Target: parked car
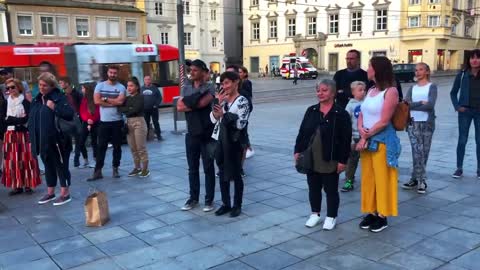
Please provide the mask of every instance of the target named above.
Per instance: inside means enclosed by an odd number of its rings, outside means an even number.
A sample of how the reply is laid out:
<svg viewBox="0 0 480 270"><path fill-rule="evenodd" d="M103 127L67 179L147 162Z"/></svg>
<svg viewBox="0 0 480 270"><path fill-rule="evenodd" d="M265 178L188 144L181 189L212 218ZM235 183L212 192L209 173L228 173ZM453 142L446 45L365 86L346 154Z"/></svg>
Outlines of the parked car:
<svg viewBox="0 0 480 270"><path fill-rule="evenodd" d="M412 81L413 83L415 76L415 69L416 65L414 64L394 64L393 67L393 71L395 75L395 76L399 81L408 82Z"/></svg>

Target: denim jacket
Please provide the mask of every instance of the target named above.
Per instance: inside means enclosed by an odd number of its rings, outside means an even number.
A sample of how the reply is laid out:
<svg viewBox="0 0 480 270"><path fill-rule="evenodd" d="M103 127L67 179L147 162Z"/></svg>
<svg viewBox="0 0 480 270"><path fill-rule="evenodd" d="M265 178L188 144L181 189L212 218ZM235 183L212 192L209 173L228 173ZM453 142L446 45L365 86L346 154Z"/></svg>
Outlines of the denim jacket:
<svg viewBox="0 0 480 270"><path fill-rule="evenodd" d="M455 110L458 110L459 107L467 107L469 104L470 81L470 76L472 76L470 72L466 70L464 70L457 74L454 81L450 94L451 100ZM459 90L460 91L460 95L458 97L458 95Z"/></svg>
<svg viewBox="0 0 480 270"><path fill-rule="evenodd" d="M389 167L396 168L398 167L398 161L401 151L401 146L400 141L392 124L389 124L384 130L376 134L370 138L367 150L374 152L378 150L378 144L383 142L386 146L387 156L387 162Z"/></svg>

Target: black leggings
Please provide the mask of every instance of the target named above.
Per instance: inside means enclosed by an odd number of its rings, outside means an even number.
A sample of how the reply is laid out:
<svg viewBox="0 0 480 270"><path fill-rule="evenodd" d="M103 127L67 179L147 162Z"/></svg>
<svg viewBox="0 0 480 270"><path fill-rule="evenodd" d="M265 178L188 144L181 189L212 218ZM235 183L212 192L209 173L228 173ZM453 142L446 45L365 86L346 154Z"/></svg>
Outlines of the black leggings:
<svg viewBox="0 0 480 270"><path fill-rule="evenodd" d="M328 174L313 173L307 175L308 184L309 188L309 198L312 212L316 212L320 213L322 200L322 187L325 192L327 199L327 216L329 217L336 218L338 214L339 202L340 202L338 190L339 180L339 176L336 172Z"/></svg>
<svg viewBox="0 0 480 270"><path fill-rule="evenodd" d="M95 160L97 153L97 137L98 123L91 125L91 128L89 132L88 127L88 123L82 121L82 128L79 137L78 141L75 143L79 145L75 147L75 159L78 160L81 153L82 154L83 158L88 159L88 152L86 146L86 141L89 135L90 135L91 140L91 144L93 152L93 157Z"/></svg>
<svg viewBox="0 0 480 270"><path fill-rule="evenodd" d="M44 164L45 172L45 178L47 183L47 187L56 187L57 183L57 176L61 187L66 187L70 186L71 180L71 175L69 169L69 159L71 151L68 146L63 147L59 144L50 144L47 149L45 153L41 154L41 158ZM71 138L66 138L69 139L71 142Z"/></svg>

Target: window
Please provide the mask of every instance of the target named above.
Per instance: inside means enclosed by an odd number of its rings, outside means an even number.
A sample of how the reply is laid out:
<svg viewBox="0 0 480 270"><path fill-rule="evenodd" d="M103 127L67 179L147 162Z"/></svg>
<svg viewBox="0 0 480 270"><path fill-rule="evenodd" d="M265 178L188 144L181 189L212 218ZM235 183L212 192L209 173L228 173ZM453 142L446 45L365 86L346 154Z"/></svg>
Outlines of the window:
<svg viewBox="0 0 480 270"><path fill-rule="evenodd" d="M467 37L471 37L471 29L472 29L471 25L465 25L464 30L464 36Z"/></svg>
<svg viewBox="0 0 480 270"><path fill-rule="evenodd" d="M105 38L108 36L107 23L107 19L103 18L96 18L96 36L100 38Z"/></svg>
<svg viewBox="0 0 480 270"><path fill-rule="evenodd" d="M260 38L260 23L258 22L253 22L252 25L252 40L259 40Z"/></svg>
<svg viewBox="0 0 480 270"><path fill-rule="evenodd" d="M450 23L450 16L446 15L448 16L445 16L445 20L444 25L446 27L448 27Z"/></svg>
<svg viewBox="0 0 480 270"><path fill-rule="evenodd" d="M162 32L161 35L161 44L169 44L168 37L168 32Z"/></svg>
<svg viewBox="0 0 480 270"><path fill-rule="evenodd" d="M126 30L127 38L137 38L137 25L136 21L126 21Z"/></svg>
<svg viewBox="0 0 480 270"><path fill-rule="evenodd" d="M287 20L287 37L292 37L296 35L296 20L295 18L291 18Z"/></svg>
<svg viewBox="0 0 480 270"><path fill-rule="evenodd" d="M362 30L362 24L361 26L362 20L362 12L358 11L354 11L356 12L352 12L351 17L351 32L361 32Z"/></svg>
<svg viewBox="0 0 480 270"><path fill-rule="evenodd" d="M420 4L420 0L409 0L409 5L419 5Z"/></svg>
<svg viewBox="0 0 480 270"><path fill-rule="evenodd" d="M473 7L473 0L468 0L467 3L467 9L472 9Z"/></svg>
<svg viewBox="0 0 480 270"><path fill-rule="evenodd" d="M252 0L251 2L251 6L258 6L259 4L259 0Z"/></svg>
<svg viewBox="0 0 480 270"><path fill-rule="evenodd" d="M420 16L410 16L412 17L408 17L408 27L410 28L419 27L420 25Z"/></svg>
<svg viewBox="0 0 480 270"><path fill-rule="evenodd" d="M89 24L88 19L84 18L76 18L76 26L77 36L80 37L88 37L89 35Z"/></svg>
<svg viewBox="0 0 480 270"><path fill-rule="evenodd" d="M18 17L17 15L18 27L20 36L21 35L32 35L33 33L32 16L23 15L19 15Z"/></svg>
<svg viewBox="0 0 480 270"><path fill-rule="evenodd" d="M452 22L451 29L451 35L457 35L457 24L453 23Z"/></svg>
<svg viewBox="0 0 480 270"><path fill-rule="evenodd" d="M190 15L190 2L188 1L183 1L184 14L186 15Z"/></svg>
<svg viewBox="0 0 480 270"><path fill-rule="evenodd" d="M339 26L339 14L337 13L335 14L330 14L329 17L329 34L338 34Z"/></svg>
<svg viewBox="0 0 480 270"><path fill-rule="evenodd" d="M308 35L316 35L317 31L317 18L315 17L308 17L308 21L307 25L308 29Z"/></svg>
<svg viewBox="0 0 480 270"><path fill-rule="evenodd" d="M387 10L385 9L381 9L383 10L376 10L376 30L379 31L386 31L387 29Z"/></svg>
<svg viewBox="0 0 480 270"><path fill-rule="evenodd" d="M436 27L440 25L440 16L428 16L428 26L431 27Z"/></svg>
<svg viewBox="0 0 480 270"><path fill-rule="evenodd" d="M440 0L429 0L430 5L431 4L435 4L440 3Z"/></svg>
<svg viewBox="0 0 480 270"><path fill-rule="evenodd" d="M192 44L192 33L190 32L185 32L184 35L184 42L186 46L191 46Z"/></svg>
<svg viewBox="0 0 480 270"><path fill-rule="evenodd" d="M69 21L67 17L57 17L56 20L56 25L57 33L59 37L69 37Z"/></svg>
<svg viewBox="0 0 480 270"><path fill-rule="evenodd" d="M277 20L270 20L269 23L269 38L276 38L278 37L277 24Z"/></svg>
<svg viewBox="0 0 480 270"><path fill-rule="evenodd" d="M47 36L51 36L55 34L54 31L54 18L52 17L42 16L40 17L41 25L41 29L42 35Z"/></svg>
<svg viewBox="0 0 480 270"><path fill-rule="evenodd" d="M211 11L211 19L212 21L216 21L216 17L217 17L216 11L217 10L213 9Z"/></svg>
<svg viewBox="0 0 480 270"><path fill-rule="evenodd" d="M120 37L120 23L118 19L109 19L109 35L110 37L114 37L116 38ZM127 28L127 37L129 37L128 32L128 26ZM128 23L126 24L128 25Z"/></svg>
<svg viewBox="0 0 480 270"><path fill-rule="evenodd" d="M212 37L211 42L212 40L212 47L215 48L217 47L217 37Z"/></svg>
<svg viewBox="0 0 480 270"><path fill-rule="evenodd" d="M96 18L96 36L100 38L116 38L120 37L120 30L119 19L118 19Z"/></svg>
<svg viewBox="0 0 480 270"><path fill-rule="evenodd" d="M160 16L164 15L163 14L163 3L157 1L157 2L154 3L154 9L155 15Z"/></svg>

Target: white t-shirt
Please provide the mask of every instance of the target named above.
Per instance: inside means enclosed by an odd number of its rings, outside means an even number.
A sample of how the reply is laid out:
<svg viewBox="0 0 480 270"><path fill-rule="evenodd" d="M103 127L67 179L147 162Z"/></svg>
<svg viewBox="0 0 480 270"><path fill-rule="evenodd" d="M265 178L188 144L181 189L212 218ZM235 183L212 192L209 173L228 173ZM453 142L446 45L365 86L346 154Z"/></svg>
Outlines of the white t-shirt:
<svg viewBox="0 0 480 270"><path fill-rule="evenodd" d="M374 96L371 95L373 91L369 91L366 96L360 108L362 113L363 119L363 127L369 129L373 127L381 118L381 113L383 108L386 90L379 92Z"/></svg>
<svg viewBox="0 0 480 270"><path fill-rule="evenodd" d="M414 85L412 89L412 102L428 101L429 90L431 85L431 83L429 83L423 86ZM416 111L412 110L411 112L411 116L415 122L423 122L428 120L428 112L420 111Z"/></svg>

